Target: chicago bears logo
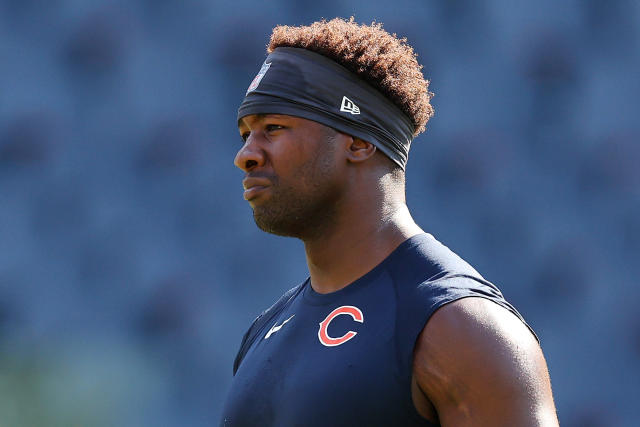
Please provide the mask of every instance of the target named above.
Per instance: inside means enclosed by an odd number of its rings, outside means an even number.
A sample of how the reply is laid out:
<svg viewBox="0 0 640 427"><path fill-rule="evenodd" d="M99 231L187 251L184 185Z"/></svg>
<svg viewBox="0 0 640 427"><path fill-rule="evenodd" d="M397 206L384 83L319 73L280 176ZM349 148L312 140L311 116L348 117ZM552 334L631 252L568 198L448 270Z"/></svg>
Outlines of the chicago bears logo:
<svg viewBox="0 0 640 427"><path fill-rule="evenodd" d="M360 323L364 322L363 314L361 310L354 306L342 306L335 309L319 324L318 337L321 344L328 347L332 347L340 345L348 341L357 335L357 332L350 330L340 337L335 338L328 335L328 327L332 320L339 315L344 314L351 316L353 320Z"/></svg>

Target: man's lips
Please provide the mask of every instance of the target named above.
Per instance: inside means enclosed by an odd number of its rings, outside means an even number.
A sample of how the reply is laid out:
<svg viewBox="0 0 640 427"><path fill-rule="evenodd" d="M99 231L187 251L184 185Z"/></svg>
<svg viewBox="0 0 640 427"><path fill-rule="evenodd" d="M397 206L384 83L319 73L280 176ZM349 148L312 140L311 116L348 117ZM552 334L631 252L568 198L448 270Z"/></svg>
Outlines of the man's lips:
<svg viewBox="0 0 640 427"><path fill-rule="evenodd" d="M262 192L272 185L270 180L266 178L256 178L248 177L243 180L243 186L245 190L243 195L244 199L248 201L258 196Z"/></svg>

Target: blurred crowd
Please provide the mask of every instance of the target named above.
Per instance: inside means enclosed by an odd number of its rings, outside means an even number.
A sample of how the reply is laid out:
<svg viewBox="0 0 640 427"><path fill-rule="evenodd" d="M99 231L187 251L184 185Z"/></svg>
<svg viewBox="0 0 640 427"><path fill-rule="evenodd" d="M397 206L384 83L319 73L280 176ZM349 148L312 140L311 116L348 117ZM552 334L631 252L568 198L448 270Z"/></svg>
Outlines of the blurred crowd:
<svg viewBox="0 0 640 427"><path fill-rule="evenodd" d="M538 333L549 365L562 426L636 426L637 387L640 382L640 293L635 272L640 255L640 3L633 1L511 2L507 0L397 1L391 11L387 2L355 1L158 1L1 0L0 5L0 426L138 425L215 426L230 381L232 362L243 334L255 316L307 275L301 242L260 233L242 196L242 173L233 167L233 157L242 144L236 128L236 109L265 56L264 48L274 24L303 25L318 19L354 15L358 22L382 21L386 29L408 39L431 82L436 112L425 133L414 141L407 169L407 201L418 223L476 267L489 280L497 284Z"/></svg>

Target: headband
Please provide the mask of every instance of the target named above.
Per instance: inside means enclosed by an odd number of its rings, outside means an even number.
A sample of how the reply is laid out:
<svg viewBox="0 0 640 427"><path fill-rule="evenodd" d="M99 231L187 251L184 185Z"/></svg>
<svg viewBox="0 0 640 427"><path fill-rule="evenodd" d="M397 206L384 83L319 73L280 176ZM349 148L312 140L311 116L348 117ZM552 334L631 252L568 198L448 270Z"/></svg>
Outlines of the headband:
<svg viewBox="0 0 640 427"><path fill-rule="evenodd" d="M277 47L266 59L260 70L248 88L244 99L238 110L238 120L248 115L259 114L284 114L312 120L371 143L397 164L404 170L407 161L410 144L413 137L414 127L410 119L391 101L359 77L334 61L324 56L302 48Z"/></svg>

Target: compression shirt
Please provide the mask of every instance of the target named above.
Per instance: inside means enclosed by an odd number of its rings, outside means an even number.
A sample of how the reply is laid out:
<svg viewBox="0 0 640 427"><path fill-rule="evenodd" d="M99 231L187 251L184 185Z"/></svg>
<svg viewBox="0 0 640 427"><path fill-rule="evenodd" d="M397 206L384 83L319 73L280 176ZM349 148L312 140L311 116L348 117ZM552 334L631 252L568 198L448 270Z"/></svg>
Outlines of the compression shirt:
<svg viewBox="0 0 640 427"><path fill-rule="evenodd" d="M522 319L519 313L503 298L502 293L468 264L429 234L419 234L405 241L375 268L351 284L333 293L321 294L314 291L308 279L288 292L275 304L259 316L245 335L234 365L234 377L219 425L226 426L433 426L416 412L411 395L412 357L416 339L433 313L447 303L466 297L486 298L504 307Z"/></svg>

